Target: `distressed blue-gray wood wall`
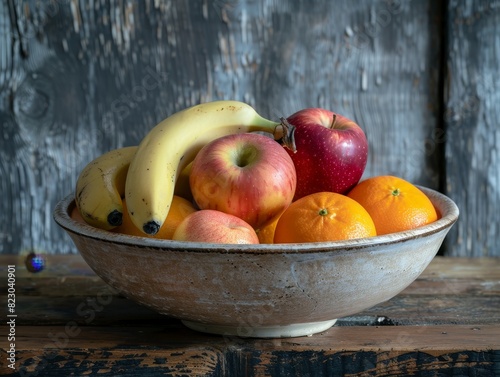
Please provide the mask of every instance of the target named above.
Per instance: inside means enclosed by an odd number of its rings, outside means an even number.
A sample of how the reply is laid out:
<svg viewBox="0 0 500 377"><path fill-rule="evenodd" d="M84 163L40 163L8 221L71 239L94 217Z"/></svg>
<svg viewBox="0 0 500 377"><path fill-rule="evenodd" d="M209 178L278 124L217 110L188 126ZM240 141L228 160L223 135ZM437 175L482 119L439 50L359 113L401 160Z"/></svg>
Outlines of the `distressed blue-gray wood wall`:
<svg viewBox="0 0 500 377"><path fill-rule="evenodd" d="M92 159L113 148L136 144L155 124L173 112L196 103L218 99L239 99L251 104L264 116L277 119L305 107L325 107L355 119L366 131L371 151L365 175L393 174L448 194L461 208L461 217L450 233L441 252L452 256L500 255L498 244L500 201L500 125L500 4L496 1L448 0L269 1L217 0L148 1L8 0L0 2L0 253L24 253L28 250L50 253L76 253L72 243L51 219L55 203L73 190L79 170Z"/></svg>

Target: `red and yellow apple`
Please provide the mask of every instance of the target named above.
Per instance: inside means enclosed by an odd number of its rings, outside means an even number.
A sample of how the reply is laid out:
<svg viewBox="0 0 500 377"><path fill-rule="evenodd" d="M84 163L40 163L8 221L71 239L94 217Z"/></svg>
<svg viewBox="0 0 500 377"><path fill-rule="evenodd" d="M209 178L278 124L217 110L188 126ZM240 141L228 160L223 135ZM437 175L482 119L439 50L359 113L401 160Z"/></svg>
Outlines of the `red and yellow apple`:
<svg viewBox="0 0 500 377"><path fill-rule="evenodd" d="M182 241L215 243L230 244L258 244L259 240L255 230L247 223L238 217L222 212L214 210L200 210L187 216L177 227L172 237L173 240Z"/></svg>
<svg viewBox="0 0 500 377"><path fill-rule="evenodd" d="M295 126L295 134L296 152L285 149L292 159L296 168L297 184L294 201L302 197L316 192L327 191L344 194L357 184L364 173L368 156L368 143L364 131L351 119L322 108L306 108L295 113L286 119L288 123Z"/></svg>
<svg viewBox="0 0 500 377"><path fill-rule="evenodd" d="M281 145L269 137L254 133L243 133L224 136L213 141L204 146L197 155L193 162L190 177L190 187L195 201L200 209L211 209L221 211L239 217L256 229L265 225L286 209L292 200L296 189L297 179L294 165L292 159Z"/></svg>

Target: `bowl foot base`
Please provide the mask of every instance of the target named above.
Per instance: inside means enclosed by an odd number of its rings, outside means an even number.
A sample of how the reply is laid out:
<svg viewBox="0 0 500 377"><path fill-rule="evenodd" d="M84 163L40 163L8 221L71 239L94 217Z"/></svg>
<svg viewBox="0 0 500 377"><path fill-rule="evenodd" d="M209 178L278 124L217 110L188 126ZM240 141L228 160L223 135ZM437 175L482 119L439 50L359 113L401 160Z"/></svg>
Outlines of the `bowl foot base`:
<svg viewBox="0 0 500 377"><path fill-rule="evenodd" d="M327 330L335 324L336 319L327 321L304 323L298 324L255 327L249 326L212 325L208 324L185 320L181 322L187 327L196 331L220 335L229 336L256 338L282 338L308 336Z"/></svg>

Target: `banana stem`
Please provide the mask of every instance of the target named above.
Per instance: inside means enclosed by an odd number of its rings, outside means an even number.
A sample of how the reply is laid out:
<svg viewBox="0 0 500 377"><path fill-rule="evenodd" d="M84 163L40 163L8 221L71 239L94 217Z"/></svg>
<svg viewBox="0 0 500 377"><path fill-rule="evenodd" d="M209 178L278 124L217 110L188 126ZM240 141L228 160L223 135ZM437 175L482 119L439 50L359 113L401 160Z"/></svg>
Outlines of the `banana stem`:
<svg viewBox="0 0 500 377"><path fill-rule="evenodd" d="M288 122L285 117L281 117L280 120L280 124L282 128L283 135L282 136L282 141L285 147L295 153L297 151L296 147L295 138L295 131L296 127Z"/></svg>

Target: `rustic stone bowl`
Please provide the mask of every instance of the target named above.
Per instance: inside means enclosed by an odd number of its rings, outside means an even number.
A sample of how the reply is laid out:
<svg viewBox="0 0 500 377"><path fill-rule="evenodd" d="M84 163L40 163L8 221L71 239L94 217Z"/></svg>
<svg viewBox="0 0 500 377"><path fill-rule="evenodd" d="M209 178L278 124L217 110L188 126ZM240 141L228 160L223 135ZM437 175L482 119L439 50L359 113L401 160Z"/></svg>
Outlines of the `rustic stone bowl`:
<svg viewBox="0 0 500 377"><path fill-rule="evenodd" d="M194 243L152 239L118 234L98 229L72 219L70 215L75 205L71 195L58 203L54 213L55 220L66 231L89 266L106 282L125 296L160 313L181 319L187 327L199 331L231 336L254 337L290 337L311 335L329 329L338 318L356 313L392 298L416 279L435 256L446 235L459 216L458 208L451 199L433 190L422 188L432 201L441 216L436 222L413 230L387 235L355 240L302 244L252 245L229 245Z"/></svg>

